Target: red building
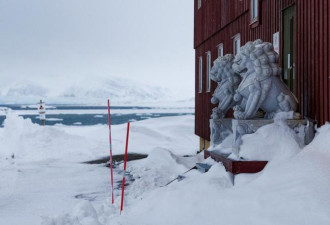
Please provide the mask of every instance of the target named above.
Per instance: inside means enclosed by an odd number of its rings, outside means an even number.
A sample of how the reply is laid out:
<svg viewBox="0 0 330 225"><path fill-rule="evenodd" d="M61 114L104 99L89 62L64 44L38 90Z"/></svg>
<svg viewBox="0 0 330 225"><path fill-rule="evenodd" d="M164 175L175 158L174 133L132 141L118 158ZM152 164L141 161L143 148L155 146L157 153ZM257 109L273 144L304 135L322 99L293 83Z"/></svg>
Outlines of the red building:
<svg viewBox="0 0 330 225"><path fill-rule="evenodd" d="M208 147L210 135L209 121L212 110L216 106L211 104L210 100L217 83L209 80L209 71L215 59L220 55L231 53L235 54L247 41L253 41L257 39L273 43L280 56L280 62L283 69L282 78L299 100L299 110L302 116L314 119L321 125L330 120L330 4L330 0L195 0L194 19L195 76L195 109L195 134L200 137L201 149Z"/></svg>

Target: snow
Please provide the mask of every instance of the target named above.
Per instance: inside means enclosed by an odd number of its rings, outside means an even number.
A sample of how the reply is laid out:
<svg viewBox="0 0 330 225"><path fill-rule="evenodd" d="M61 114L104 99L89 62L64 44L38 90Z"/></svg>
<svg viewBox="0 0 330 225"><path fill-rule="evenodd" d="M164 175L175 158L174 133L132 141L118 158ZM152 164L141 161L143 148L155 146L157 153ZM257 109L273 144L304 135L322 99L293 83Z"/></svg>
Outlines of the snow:
<svg viewBox="0 0 330 225"><path fill-rule="evenodd" d="M54 126L41 126L32 123L30 119L24 119L11 110L7 114L4 127L0 129L0 169L1 173L0 180L0 224L40 224L42 220L46 221L55 215L62 214L63 216L54 218L55 224L74 224L76 217L81 218L79 224L97 224L89 214L92 208L83 204L87 199L95 204L102 205L109 195L109 169L101 165L94 165L82 164L81 162L97 159L109 155L108 126L104 125L86 126L87 127L58 125ZM173 153L169 153L169 148L178 155L195 154L198 140L193 134L193 116L179 116L177 117L167 117L136 122L131 123L131 127L129 147L129 153L143 153L158 152L159 146L162 146L164 152L163 156L167 154L174 157ZM126 124L112 126L113 140L113 154L123 154L126 134ZM178 133L185 133L177 146L171 142L179 140ZM121 179L119 167L115 175L115 182ZM119 190L115 190L116 196L119 196ZM176 160L180 160L180 156L175 156ZM166 159L162 168L166 168ZM72 214L66 214L75 208ZM152 177L148 185L153 182ZM155 137L161 137L158 141ZM173 173L178 172L173 169Z"/></svg>
<svg viewBox="0 0 330 225"><path fill-rule="evenodd" d="M226 172L223 166L210 159L203 160L202 154L195 155L198 139L193 133L194 116L168 117L132 122L128 152L147 153L148 157L141 160L129 162L127 170L130 181L125 190L124 212L120 215L120 191L117 187L122 176L122 163L115 168L115 204L111 205L109 189L109 169L99 165L79 164L82 160L93 159L106 155L108 150L107 135L107 126L102 125L81 127L59 125L51 127L42 127L11 114L6 118L5 127L0 129L0 146L5 146L7 150L1 148L0 167L2 174L0 178L0 224L24 224L65 225L70 224L87 225L123 224L127 225L140 224L147 225L190 224L210 224L298 225L311 224L326 225L330 224L330 189L330 123L318 129L314 141L306 146L300 145L300 137L294 132L289 131L283 116L273 124L263 127L261 131L244 138L242 148L247 156L268 157L271 161L262 172L255 174L236 174L233 186L231 175ZM114 154L122 154L124 150L126 124L113 126ZM203 162L212 165L209 171L203 174L195 170L188 171L197 162ZM171 184L167 184L181 174L183 180L174 180ZM15 159L11 158L11 152L15 152ZM258 138L261 142L260 147L256 142ZM249 147L257 150L256 154Z"/></svg>
<svg viewBox="0 0 330 225"><path fill-rule="evenodd" d="M10 158L13 154L17 158L36 161L39 160L69 158L66 160L80 161L98 158L108 155L108 126L104 125L86 126L78 128L74 126L65 126L60 124L53 126L47 126L43 127L32 123L30 119L25 119L12 112L7 114L4 124L4 128L0 129L0 146L2 146L0 154L0 159ZM132 123L131 127L130 142L130 152L145 154L160 146L181 155L195 153L196 149L192 149L187 143L193 143L197 144L196 138L193 134L193 116L181 116L177 117L166 117L155 119L151 119ZM123 154L126 131L126 124L113 126L112 136L114 148L113 150L114 154ZM180 136L183 132L184 136Z"/></svg>
<svg viewBox="0 0 330 225"><path fill-rule="evenodd" d="M317 134L313 142L307 146L307 149L315 149L320 152L323 153L328 154L329 152L330 140L329 136L330 132L330 124L328 121L325 125L317 129Z"/></svg>
<svg viewBox="0 0 330 225"><path fill-rule="evenodd" d="M240 149L240 157L246 160L273 161L271 163L276 163L286 159L290 158L298 153L304 146L304 141L303 136L298 134L287 125L286 120L292 118L286 116L285 113L280 113L274 118L274 123L262 127L252 134L242 136L243 144Z"/></svg>
<svg viewBox="0 0 330 225"><path fill-rule="evenodd" d="M124 216L116 215L116 212L99 213L99 220L104 224L160 224L264 224L329 224L330 220L329 210L330 206L329 192L330 178L330 149L329 145L330 125L328 124L318 130L318 134L316 138L311 144L295 154L295 156L287 155L289 158L276 165L268 165L261 173L252 175L241 174L235 177L235 186L231 185L229 176L221 164L214 164L206 174L193 171L185 175L185 179L179 182L175 182L168 186L150 190L146 188L144 193L138 198L129 200ZM139 172L142 180L151 178L148 176L142 176L143 172ZM134 182L131 188L134 189ZM287 135L283 132L283 137Z"/></svg>

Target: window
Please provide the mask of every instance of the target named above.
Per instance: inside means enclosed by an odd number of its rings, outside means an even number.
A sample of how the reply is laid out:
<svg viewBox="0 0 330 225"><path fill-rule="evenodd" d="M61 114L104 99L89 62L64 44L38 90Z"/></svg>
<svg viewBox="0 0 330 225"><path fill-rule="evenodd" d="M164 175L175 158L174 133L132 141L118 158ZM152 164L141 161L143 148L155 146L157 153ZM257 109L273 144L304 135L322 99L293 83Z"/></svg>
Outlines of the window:
<svg viewBox="0 0 330 225"><path fill-rule="evenodd" d="M233 39L234 39L233 44L234 55L235 55L240 52L241 43L240 42L240 34L236 34L238 35L235 35Z"/></svg>
<svg viewBox="0 0 330 225"><path fill-rule="evenodd" d="M205 54L207 54L207 76L206 80L207 80L206 86L207 84L206 88L206 92L210 92L211 86L211 80L210 76L211 66L211 52L209 51Z"/></svg>
<svg viewBox="0 0 330 225"><path fill-rule="evenodd" d="M200 58L199 56L199 93L202 93L202 61L203 61L201 56Z"/></svg>
<svg viewBox="0 0 330 225"><path fill-rule="evenodd" d="M251 0L251 23L252 23L258 20L258 7L259 9L258 3L259 5L258 1L260 0Z"/></svg>
<svg viewBox="0 0 330 225"><path fill-rule="evenodd" d="M202 0L198 0L198 9L200 9L201 8Z"/></svg>
<svg viewBox="0 0 330 225"><path fill-rule="evenodd" d="M223 44L222 43L218 45L218 57L223 56Z"/></svg>

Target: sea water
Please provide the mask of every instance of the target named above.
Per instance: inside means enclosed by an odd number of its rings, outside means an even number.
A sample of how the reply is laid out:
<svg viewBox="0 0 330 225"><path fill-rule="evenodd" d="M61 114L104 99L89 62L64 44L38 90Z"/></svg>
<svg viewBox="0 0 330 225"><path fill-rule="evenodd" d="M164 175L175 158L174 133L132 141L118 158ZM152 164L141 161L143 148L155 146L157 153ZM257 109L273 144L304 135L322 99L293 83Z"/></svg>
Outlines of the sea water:
<svg viewBox="0 0 330 225"><path fill-rule="evenodd" d="M101 124L108 124L108 110L106 106L89 106L67 105L49 105L46 114L46 125L51 125L60 124L72 126L83 126ZM151 118L155 118L168 116L189 115L194 114L192 109L187 108L186 110L166 109L161 110L157 108L145 107L123 106L113 106L111 109L111 122L113 125L142 120ZM24 118L27 118L31 119L33 123L41 124L41 123L36 106L18 105L0 105L0 107L6 107L11 109L16 112ZM0 126L3 126L3 122L5 119L5 115L0 116Z"/></svg>

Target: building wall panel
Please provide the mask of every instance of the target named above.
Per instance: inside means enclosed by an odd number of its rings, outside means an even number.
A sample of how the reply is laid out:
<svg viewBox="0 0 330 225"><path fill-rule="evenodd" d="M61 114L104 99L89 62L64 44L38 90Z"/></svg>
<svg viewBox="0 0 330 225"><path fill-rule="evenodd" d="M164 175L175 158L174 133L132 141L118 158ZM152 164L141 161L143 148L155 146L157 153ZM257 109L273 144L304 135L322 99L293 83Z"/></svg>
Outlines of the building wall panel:
<svg viewBox="0 0 330 225"><path fill-rule="evenodd" d="M320 125L330 120L330 78L330 48L329 43L330 21L329 17L330 9L330 4L328 0L280 0L276 1L272 0L259 0L261 11L260 9L259 25L253 28L250 24L250 0L202 0L202 8L198 10L195 9L195 35L194 44L196 51L196 64L198 64L198 57L203 55L203 93L198 94L198 68L196 65L196 110L195 133L208 141L210 135L209 126L209 120L212 110L215 106L210 103L211 95L216 87L216 83L212 81L212 86L211 93L205 93L206 85L206 58L205 53L211 50L213 62L217 57L217 46L223 42L224 54L233 53L233 36L240 32L241 36L241 44L260 38L265 41L272 42L274 33L279 31L281 38L282 28L282 13L285 8L295 5L295 47L296 95L299 101L299 110L302 115L317 120ZM280 44L280 53L283 52L281 39ZM280 63L282 58L280 54Z"/></svg>

